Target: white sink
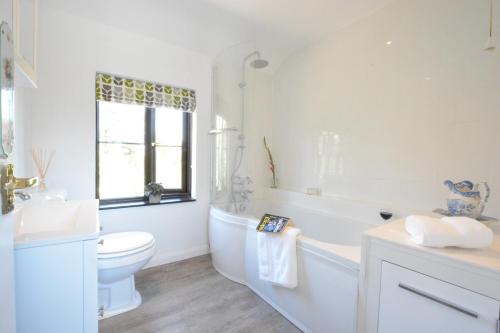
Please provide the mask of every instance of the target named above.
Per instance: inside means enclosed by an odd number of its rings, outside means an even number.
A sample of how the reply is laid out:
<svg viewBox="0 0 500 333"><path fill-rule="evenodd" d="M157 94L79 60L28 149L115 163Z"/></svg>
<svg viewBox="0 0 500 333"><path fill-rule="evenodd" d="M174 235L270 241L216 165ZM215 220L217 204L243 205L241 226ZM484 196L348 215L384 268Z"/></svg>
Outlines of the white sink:
<svg viewBox="0 0 500 333"><path fill-rule="evenodd" d="M26 202L18 209L14 213L15 248L26 247L81 240L95 238L99 233L98 200L93 199L91 200L59 201L49 201L32 203Z"/></svg>

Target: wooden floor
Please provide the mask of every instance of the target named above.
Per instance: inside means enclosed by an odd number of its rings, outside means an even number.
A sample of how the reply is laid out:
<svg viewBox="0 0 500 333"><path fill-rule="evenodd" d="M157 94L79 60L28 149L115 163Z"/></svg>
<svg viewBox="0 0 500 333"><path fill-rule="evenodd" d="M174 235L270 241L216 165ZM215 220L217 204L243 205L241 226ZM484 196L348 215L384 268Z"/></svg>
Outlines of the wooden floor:
<svg viewBox="0 0 500 333"><path fill-rule="evenodd" d="M100 321L99 326L99 333L154 333L159 332L172 333L181 332L192 333L253 332L266 333L292 333L301 331L245 286L233 282L218 274L214 269L209 255L144 270L136 274L136 286L143 298L143 303L138 309Z"/></svg>

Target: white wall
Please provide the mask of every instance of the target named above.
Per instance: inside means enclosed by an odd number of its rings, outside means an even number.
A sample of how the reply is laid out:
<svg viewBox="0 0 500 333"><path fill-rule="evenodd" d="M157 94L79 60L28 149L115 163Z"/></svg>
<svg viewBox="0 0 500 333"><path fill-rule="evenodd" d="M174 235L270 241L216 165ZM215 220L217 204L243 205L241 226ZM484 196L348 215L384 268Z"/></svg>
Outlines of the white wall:
<svg viewBox="0 0 500 333"><path fill-rule="evenodd" d="M100 217L105 232L138 230L152 232L156 238L158 251L152 263L164 262L205 253L208 247L206 226L209 198L209 142L206 135L209 128L211 63L208 57L143 36L133 34L46 7L40 1L39 24L39 71L38 88L26 94L30 107L29 136L30 146L57 150L55 158L48 176L48 186L52 188L67 188L70 199L95 198L95 72L101 71L192 88L197 91L197 162L195 166L197 202L102 211Z"/></svg>
<svg viewBox="0 0 500 333"><path fill-rule="evenodd" d="M1 0L0 3L0 22L3 21L7 22L12 28L12 0Z"/></svg>
<svg viewBox="0 0 500 333"><path fill-rule="evenodd" d="M27 122L27 115L29 108L27 104L29 102L26 96L29 94L30 88L15 86L15 123L14 142L15 140L13 155L13 161L15 168L15 174L19 177L32 177L36 175L32 173L30 166L31 160L28 144L28 140L29 134L26 130Z"/></svg>
<svg viewBox="0 0 500 333"><path fill-rule="evenodd" d="M308 187L320 187L326 195L339 195L378 202L389 207L400 206L422 209L444 208L447 191L441 183L446 179L458 180L489 181L493 192L486 213L500 217L500 156L498 149L500 138L500 50L488 54L482 50L487 35L489 2L470 0L400 0L333 35L329 39L291 56L275 75L275 106L273 114L273 140L281 188L303 192ZM500 25L496 25L496 35L500 35Z"/></svg>

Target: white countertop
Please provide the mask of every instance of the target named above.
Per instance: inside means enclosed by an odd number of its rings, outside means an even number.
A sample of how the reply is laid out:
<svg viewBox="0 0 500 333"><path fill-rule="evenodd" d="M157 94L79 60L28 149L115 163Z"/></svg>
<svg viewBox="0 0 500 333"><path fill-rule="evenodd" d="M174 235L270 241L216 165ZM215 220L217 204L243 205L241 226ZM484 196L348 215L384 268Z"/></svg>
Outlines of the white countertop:
<svg viewBox="0 0 500 333"><path fill-rule="evenodd" d="M364 235L375 238L387 242L417 250L453 261L468 265L495 273L500 274L500 222L494 222L488 226L494 231L494 240L490 247L483 249L467 249L454 247L440 248L434 248L421 246L414 243L410 235L406 232L404 224L404 219L400 219L369 230Z"/></svg>
<svg viewBox="0 0 500 333"><path fill-rule="evenodd" d="M98 212L98 201L94 199L89 200L77 200L73 201L51 200L43 200L25 204L15 210L14 215L14 227L15 233L14 237L15 249L49 245L93 239L98 239L100 232L100 228Z"/></svg>

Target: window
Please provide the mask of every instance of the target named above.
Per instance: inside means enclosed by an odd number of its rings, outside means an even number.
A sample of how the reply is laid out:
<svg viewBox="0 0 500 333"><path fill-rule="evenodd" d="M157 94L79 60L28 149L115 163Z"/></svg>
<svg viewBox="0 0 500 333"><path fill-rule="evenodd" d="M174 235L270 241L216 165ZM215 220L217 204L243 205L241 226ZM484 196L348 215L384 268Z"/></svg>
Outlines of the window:
<svg viewBox="0 0 500 333"><path fill-rule="evenodd" d="M140 105L97 101L96 105L97 113L97 198L101 200L101 206L112 208L147 203L144 193L144 186L150 182L161 183L166 189L162 195L162 199L190 199L190 134L192 113L166 108L157 108Z"/></svg>

